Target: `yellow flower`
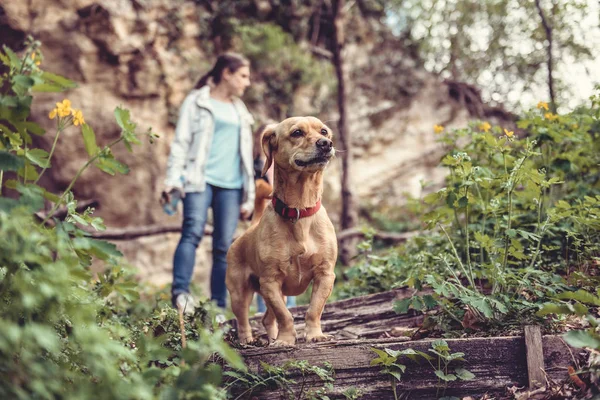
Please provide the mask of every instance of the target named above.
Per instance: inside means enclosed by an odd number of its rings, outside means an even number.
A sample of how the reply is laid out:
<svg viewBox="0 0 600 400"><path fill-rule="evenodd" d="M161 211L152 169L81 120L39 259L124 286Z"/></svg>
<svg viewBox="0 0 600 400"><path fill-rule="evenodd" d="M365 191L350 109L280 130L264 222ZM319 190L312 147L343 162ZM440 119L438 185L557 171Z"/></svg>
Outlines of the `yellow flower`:
<svg viewBox="0 0 600 400"><path fill-rule="evenodd" d="M441 133L442 131L443 133L444 127L440 125L439 125L434 125L434 132L437 134Z"/></svg>
<svg viewBox="0 0 600 400"><path fill-rule="evenodd" d="M558 115L548 112L549 113L545 113L544 116L545 118L551 121L558 119Z"/></svg>
<svg viewBox="0 0 600 400"><path fill-rule="evenodd" d="M36 53L34 52L32 52L31 57L32 60L35 60Z"/></svg>
<svg viewBox="0 0 600 400"><path fill-rule="evenodd" d="M64 99L61 103L56 103L57 108L56 109L59 117L65 117L71 114L71 103L68 99Z"/></svg>
<svg viewBox="0 0 600 400"><path fill-rule="evenodd" d="M491 125L487 122L483 122L478 125L478 129L487 133L491 128Z"/></svg>
<svg viewBox="0 0 600 400"><path fill-rule="evenodd" d="M54 109L49 113L49 117L50 119L54 119L57 115L58 110L56 108Z"/></svg>
<svg viewBox="0 0 600 400"><path fill-rule="evenodd" d="M40 60L36 61L35 60L35 65L38 66L42 63L41 62Z"/></svg>
<svg viewBox="0 0 600 400"><path fill-rule="evenodd" d="M75 126L82 125L85 123L82 112L81 110L77 110L73 109L72 111L73 119L73 123Z"/></svg>
<svg viewBox="0 0 600 400"><path fill-rule="evenodd" d="M504 129L504 133L505 133L507 137L512 138L514 135L514 131L510 131L506 129Z"/></svg>
<svg viewBox="0 0 600 400"><path fill-rule="evenodd" d="M549 109L548 104L549 103L540 101L537 105L537 108L540 109L545 109L547 112Z"/></svg>

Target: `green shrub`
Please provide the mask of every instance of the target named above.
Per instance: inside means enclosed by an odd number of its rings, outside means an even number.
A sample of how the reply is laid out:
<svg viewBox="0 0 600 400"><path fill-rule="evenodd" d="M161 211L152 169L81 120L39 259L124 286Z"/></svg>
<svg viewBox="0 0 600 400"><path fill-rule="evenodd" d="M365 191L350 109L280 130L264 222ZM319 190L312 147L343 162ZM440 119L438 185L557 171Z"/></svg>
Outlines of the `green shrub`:
<svg viewBox="0 0 600 400"><path fill-rule="evenodd" d="M208 306L198 309L195 318L185 322L185 329L190 340L183 349L178 314L164 299L149 307L138 303L141 288L133 279L133 274L125 267L122 255L113 244L91 238L89 229L104 230L102 219L93 216L93 208L80 213L71 190L78 177L88 168L94 166L109 174L127 173L127 166L114 158L111 149L122 142L130 151L143 135L152 142L157 136L150 130L140 134L128 111L119 107L115 109L116 122L122 131L120 137L106 145L98 144L92 128L85 122L82 111L74 109L66 98L47 115L56 122L56 136L50 152L32 146L31 135L46 134L39 125L29 120L33 95L37 92L56 92L76 88L76 84L68 79L42 70L40 65L43 58L37 41L30 40L20 57L5 46L0 56L6 72L0 77L0 237L0 398L129 399L177 398L215 399L227 396L218 386L221 382L221 363L216 363L215 354L240 370L245 368L239 356L224 343L222 331L213 329ZM88 159L62 194L52 194L36 183L51 165L60 134L67 129L80 129ZM89 268L93 260L104 263L104 271L94 277ZM45 199L54 205L48 213L42 211ZM59 218L58 209L65 210L66 216Z"/></svg>
<svg viewBox="0 0 600 400"><path fill-rule="evenodd" d="M499 325L523 323L540 319L535 315L544 302L566 291L581 289L595 292L597 284L597 264L600 251L598 221L600 194L599 172L600 158L599 126L600 108L599 98L594 96L589 107L579 109L567 115L556 115L548 112L543 102L516 124L522 130L519 134L481 122L468 128L445 133L443 127L434 127L447 151L441 162L449 171L446 187L425 197L422 223L432 232L412 239L390 252L376 256L366 253L362 262L347 273L351 280L342 290L353 295L407 285L419 289L426 285L434 290L433 295L426 298L418 296L396 303L396 311L405 312L410 308L424 311L436 305L442 310L436 314L438 327L445 329L462 328L464 314L469 310L479 324Z"/></svg>

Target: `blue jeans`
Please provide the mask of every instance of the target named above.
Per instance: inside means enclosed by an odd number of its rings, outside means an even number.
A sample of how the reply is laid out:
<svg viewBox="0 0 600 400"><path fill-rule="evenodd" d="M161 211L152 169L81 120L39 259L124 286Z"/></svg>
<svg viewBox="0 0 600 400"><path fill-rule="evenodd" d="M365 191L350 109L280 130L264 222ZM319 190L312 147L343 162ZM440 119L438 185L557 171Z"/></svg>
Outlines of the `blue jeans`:
<svg viewBox="0 0 600 400"><path fill-rule="evenodd" d="M204 192L187 193L183 199L183 218L182 235L174 255L173 268L173 280L172 291L173 301L180 293L189 292L189 287L195 263L196 250L203 236L209 207L213 210L214 229L213 234L213 260L211 276L211 298L220 307L225 309L227 292L225 284L225 277L227 265L226 260L226 254L232 242L234 233L238 222L242 197L242 189L225 189L207 184Z"/></svg>
<svg viewBox="0 0 600 400"><path fill-rule="evenodd" d="M264 300L261 295L257 293L256 295L257 305L257 312L259 312L264 313L266 310L266 306ZM287 300L286 305L288 308L291 307L295 307L296 305L296 300L295 296L287 296Z"/></svg>

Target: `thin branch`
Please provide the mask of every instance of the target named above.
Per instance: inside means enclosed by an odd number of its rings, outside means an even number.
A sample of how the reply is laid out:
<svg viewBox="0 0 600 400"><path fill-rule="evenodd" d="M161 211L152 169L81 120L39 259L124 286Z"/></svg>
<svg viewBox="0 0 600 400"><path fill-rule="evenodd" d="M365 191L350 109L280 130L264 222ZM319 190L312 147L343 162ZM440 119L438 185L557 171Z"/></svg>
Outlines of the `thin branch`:
<svg viewBox="0 0 600 400"><path fill-rule="evenodd" d="M170 233L177 233L181 232L181 223L175 223L166 225L151 225L109 229L102 231L89 231L92 237L99 239L116 240L131 240L143 237L159 235ZM421 234L421 231L415 231L399 233L393 232L378 231L373 234L374 239L389 242L398 243L403 242L414 236ZM349 238L364 237L365 233L360 228L350 228L337 233L337 237L338 241L344 240ZM206 225L204 235L212 235L213 227L209 225Z"/></svg>

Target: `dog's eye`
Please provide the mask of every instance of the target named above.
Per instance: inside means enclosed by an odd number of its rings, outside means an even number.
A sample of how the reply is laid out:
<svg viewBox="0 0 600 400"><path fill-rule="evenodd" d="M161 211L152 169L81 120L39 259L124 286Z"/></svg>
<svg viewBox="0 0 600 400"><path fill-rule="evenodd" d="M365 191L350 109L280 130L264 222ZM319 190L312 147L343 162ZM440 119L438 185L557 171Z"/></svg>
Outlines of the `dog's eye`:
<svg viewBox="0 0 600 400"><path fill-rule="evenodd" d="M325 129L321 129L321 134L326 136L328 135L328 131Z"/></svg>
<svg viewBox="0 0 600 400"><path fill-rule="evenodd" d="M298 129L294 131L293 131L291 135L291 137L295 137L295 138L303 136L303 134L304 134L302 130Z"/></svg>

